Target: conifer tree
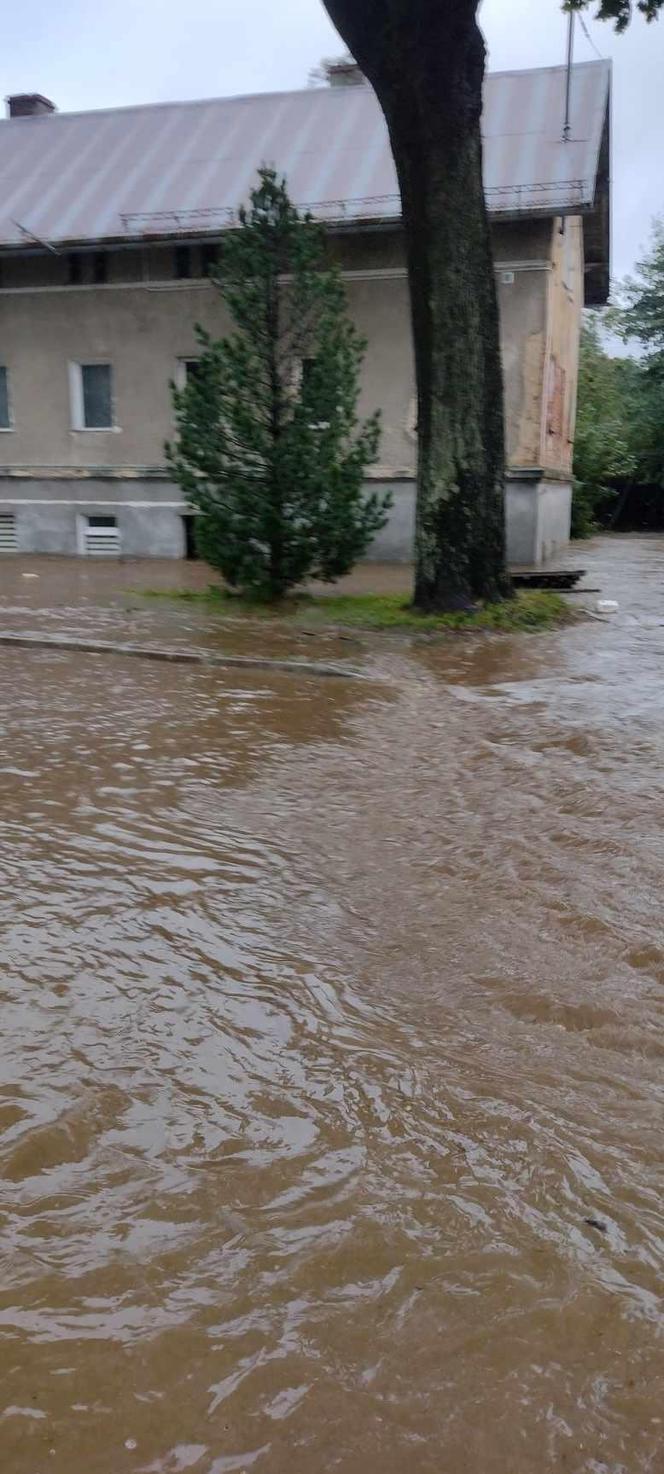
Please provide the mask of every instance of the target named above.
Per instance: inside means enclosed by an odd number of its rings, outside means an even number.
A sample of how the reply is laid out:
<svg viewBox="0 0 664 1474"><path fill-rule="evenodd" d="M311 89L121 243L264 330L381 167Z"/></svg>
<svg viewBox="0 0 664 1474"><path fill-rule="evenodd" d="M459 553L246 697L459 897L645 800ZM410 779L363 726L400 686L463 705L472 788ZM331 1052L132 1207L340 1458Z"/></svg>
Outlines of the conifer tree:
<svg viewBox="0 0 664 1474"><path fill-rule="evenodd" d="M365 471L378 455L379 413L360 423L357 416L360 370L366 345L348 317L340 272L328 264L323 229L308 216L300 216L288 197L285 181L264 167L248 208L239 212L239 228L228 232L211 274L235 326L229 336L217 340L199 325L196 331L202 354L183 389L172 386L178 439L165 447L169 464L196 515L196 538L202 556L221 573L230 586L273 601L309 577L332 582L351 569L386 520L390 494L365 488Z"/></svg>

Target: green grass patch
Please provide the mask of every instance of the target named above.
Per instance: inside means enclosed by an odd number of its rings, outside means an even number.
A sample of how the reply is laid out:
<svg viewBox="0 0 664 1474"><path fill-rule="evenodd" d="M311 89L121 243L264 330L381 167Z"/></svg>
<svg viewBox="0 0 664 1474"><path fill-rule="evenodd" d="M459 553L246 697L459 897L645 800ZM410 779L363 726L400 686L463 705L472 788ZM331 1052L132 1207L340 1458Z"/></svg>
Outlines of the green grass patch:
<svg viewBox="0 0 664 1474"><path fill-rule="evenodd" d="M400 595L334 595L318 597L306 611L327 623L377 629L401 629L413 631L458 630L495 630L512 631L547 628L568 618L570 611L561 596L547 591L519 591L513 600L485 606L473 613L422 614L411 607L409 600Z"/></svg>
<svg viewBox="0 0 664 1474"><path fill-rule="evenodd" d="M576 613L559 593L542 590L520 590L512 600L485 606L472 613L421 614L411 606L408 597L400 594L292 595L275 605L266 605L211 585L206 591L144 590L144 597L183 601L217 609L226 617L250 617L320 626L340 626L371 630L398 630L419 632L488 630L510 632L547 629L572 621Z"/></svg>

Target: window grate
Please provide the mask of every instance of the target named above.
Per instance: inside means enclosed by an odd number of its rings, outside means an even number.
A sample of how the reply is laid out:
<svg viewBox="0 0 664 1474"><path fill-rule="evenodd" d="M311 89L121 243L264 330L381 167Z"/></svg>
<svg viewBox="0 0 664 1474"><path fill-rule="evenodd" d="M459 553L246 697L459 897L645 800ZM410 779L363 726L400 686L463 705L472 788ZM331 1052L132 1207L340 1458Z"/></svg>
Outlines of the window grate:
<svg viewBox="0 0 664 1474"><path fill-rule="evenodd" d="M8 553L17 551L16 521L13 514L0 514L0 553Z"/></svg>
<svg viewBox="0 0 664 1474"><path fill-rule="evenodd" d="M119 556L121 551L120 536L117 525L91 525L95 523L105 522L111 519L91 519L84 529L84 551L86 556Z"/></svg>

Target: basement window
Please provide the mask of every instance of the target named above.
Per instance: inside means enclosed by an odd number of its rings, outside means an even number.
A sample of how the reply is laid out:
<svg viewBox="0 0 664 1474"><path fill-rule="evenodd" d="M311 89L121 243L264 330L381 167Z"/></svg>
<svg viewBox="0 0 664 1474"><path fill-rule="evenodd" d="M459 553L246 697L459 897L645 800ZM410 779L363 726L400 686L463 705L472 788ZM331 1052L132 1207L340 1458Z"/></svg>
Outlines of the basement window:
<svg viewBox="0 0 664 1474"><path fill-rule="evenodd" d="M0 554L16 552L17 548L16 521L14 514L0 514Z"/></svg>
<svg viewBox="0 0 664 1474"><path fill-rule="evenodd" d="M12 430L11 411L9 397L9 378L6 366L0 366L0 430Z"/></svg>
<svg viewBox="0 0 664 1474"><path fill-rule="evenodd" d="M120 535L115 516L97 515L81 517L80 538L79 544L81 553L85 556L119 556L121 551Z"/></svg>
<svg viewBox="0 0 664 1474"><path fill-rule="evenodd" d="M195 534L195 517L192 513L187 513L182 515L184 546L184 555L187 560L197 560L200 556L198 551Z"/></svg>
<svg viewBox="0 0 664 1474"><path fill-rule="evenodd" d="M72 428L76 430L113 430L112 368L109 363L95 362L97 363L74 363L70 365L70 383Z"/></svg>
<svg viewBox="0 0 664 1474"><path fill-rule="evenodd" d="M92 279L95 284L106 284L108 277L108 257L106 251L99 251L94 253L92 260Z"/></svg>

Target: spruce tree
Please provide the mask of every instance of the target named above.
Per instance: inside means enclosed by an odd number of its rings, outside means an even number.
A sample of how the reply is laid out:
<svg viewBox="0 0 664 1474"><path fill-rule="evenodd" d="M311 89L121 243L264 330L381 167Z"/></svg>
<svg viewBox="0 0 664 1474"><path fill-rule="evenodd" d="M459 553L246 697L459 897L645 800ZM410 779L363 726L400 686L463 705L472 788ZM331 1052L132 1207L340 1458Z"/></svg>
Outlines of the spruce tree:
<svg viewBox="0 0 664 1474"><path fill-rule="evenodd" d="M239 228L228 232L211 275L235 326L230 336L215 340L201 325L195 329L202 353L184 388L172 387L177 429L177 441L165 447L169 464L196 515L196 538L201 555L235 588L264 600L276 600L309 576L332 582L351 568L386 521L390 494L365 489L365 470L378 457L379 413L360 423L357 416L360 370L366 345L347 315L343 284L338 270L328 264L323 229L307 215L301 216L290 201L285 182L264 167L248 208L239 212Z"/></svg>

